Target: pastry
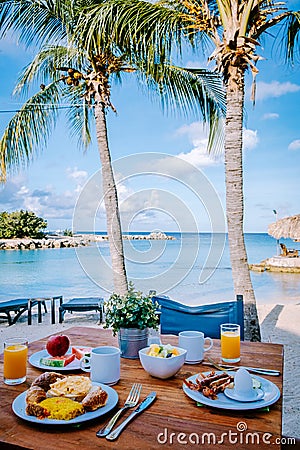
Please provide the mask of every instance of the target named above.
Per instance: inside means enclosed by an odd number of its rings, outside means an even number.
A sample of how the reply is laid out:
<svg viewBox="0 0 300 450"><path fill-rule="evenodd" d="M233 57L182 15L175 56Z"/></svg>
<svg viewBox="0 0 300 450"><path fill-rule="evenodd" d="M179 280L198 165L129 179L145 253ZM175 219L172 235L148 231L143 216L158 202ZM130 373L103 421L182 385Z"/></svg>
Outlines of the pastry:
<svg viewBox="0 0 300 450"><path fill-rule="evenodd" d="M99 408L104 406L106 403L108 396L107 392L97 386L94 386L82 401L82 404L86 412L87 411L94 411Z"/></svg>

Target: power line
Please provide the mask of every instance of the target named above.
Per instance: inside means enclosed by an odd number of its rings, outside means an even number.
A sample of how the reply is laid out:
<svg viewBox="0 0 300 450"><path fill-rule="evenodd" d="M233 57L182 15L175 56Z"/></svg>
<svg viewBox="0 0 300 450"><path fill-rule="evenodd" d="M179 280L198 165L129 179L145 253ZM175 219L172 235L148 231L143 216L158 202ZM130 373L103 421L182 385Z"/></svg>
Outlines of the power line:
<svg viewBox="0 0 300 450"><path fill-rule="evenodd" d="M43 109L47 110L54 109L64 109L79 108L83 106L81 105L77 105L61 106L49 105L39 104L45 106L42 108L37 108L38 103L34 105L30 105L24 109L25 112L26 110ZM14 110L0 110L0 114L11 113L17 113L21 111L22 111L22 109L18 109ZM92 106L94 105L89 105L89 107Z"/></svg>

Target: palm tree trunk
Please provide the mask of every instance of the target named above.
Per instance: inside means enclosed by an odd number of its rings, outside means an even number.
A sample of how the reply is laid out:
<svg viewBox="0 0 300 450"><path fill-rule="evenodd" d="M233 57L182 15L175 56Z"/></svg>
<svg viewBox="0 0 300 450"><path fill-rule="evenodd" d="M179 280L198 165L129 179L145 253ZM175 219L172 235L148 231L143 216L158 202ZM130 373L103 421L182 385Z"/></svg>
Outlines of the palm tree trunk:
<svg viewBox="0 0 300 450"><path fill-rule="evenodd" d="M117 191L112 168L108 142L105 106L100 100L95 105L95 111L96 133L100 158L102 166L102 183L104 195L104 202L106 211L107 231L109 239L110 251L113 274L114 291L121 295L128 293L128 285L125 266L123 244L121 226L118 203Z"/></svg>
<svg viewBox="0 0 300 450"><path fill-rule="evenodd" d="M244 298L245 326L245 340L258 341L261 339L255 297L250 275L244 238L243 225L244 208L243 185L242 149L243 139L243 119L244 97L244 73L239 72L236 67L232 67L227 86L226 97L227 103L225 133L225 168L226 190L226 208L228 231L228 237L233 280L235 294L242 294Z"/></svg>

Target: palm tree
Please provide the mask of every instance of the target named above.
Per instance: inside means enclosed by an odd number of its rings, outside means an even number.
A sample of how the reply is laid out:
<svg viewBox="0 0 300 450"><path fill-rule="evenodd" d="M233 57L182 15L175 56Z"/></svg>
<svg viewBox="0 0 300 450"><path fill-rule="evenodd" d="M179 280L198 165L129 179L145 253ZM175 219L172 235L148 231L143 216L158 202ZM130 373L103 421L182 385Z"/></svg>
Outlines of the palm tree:
<svg viewBox="0 0 300 450"><path fill-rule="evenodd" d="M222 75L226 94L225 143L224 141L226 190L226 207L228 234L234 289L236 294L243 294L245 303L245 339L260 340L260 332L255 297L249 270L243 230L244 200L243 195L243 173L242 158L244 103L244 84L245 72L250 69L253 75L253 87L255 87L255 78L258 72L256 65L260 58L256 51L264 36L270 33L271 27L276 34L279 30L275 26L282 22L289 24L290 16L294 17L290 24L299 24L299 15L288 10L285 3L274 0L161 0L154 2L139 0L111 0L100 6L91 9L89 18L84 25L84 31L107 27L118 39L131 39L137 51L144 56L155 59L157 54L169 57L176 47L180 48L188 41L195 50L210 51L209 60L215 62L215 70ZM292 46L294 41L290 40Z"/></svg>
<svg viewBox="0 0 300 450"><path fill-rule="evenodd" d="M113 274L114 290L122 295L127 292L128 288L117 194L108 142L106 112L108 108L115 110L110 97L110 82L113 77L119 78L122 72L130 72L136 69L145 70L145 63L136 59L134 68L128 51L117 46L110 38L110 34L105 35L101 42L98 38L99 32L90 33L88 41L78 38L77 25L84 19L81 8L89 5L89 1L31 0L27 1L18 0L14 1L3 1L0 5L0 29L3 35L9 31L17 32L25 43L38 45L38 54L23 72L15 89L16 93L27 92L28 86L38 80L42 83L39 91L30 98L9 122L0 142L1 178L5 179L7 170L13 170L31 159L35 150L46 147L48 137L56 122L61 108L67 108L67 116L71 130L77 134L81 143L86 146L91 142L90 127L91 120L95 121L96 135L101 162L104 198ZM203 117L213 122L223 111L221 80L207 71L193 72L168 65L168 71L164 71L164 82L171 97L177 102L181 100L184 110L191 110L196 103L200 104ZM150 84L155 83L159 88L162 77L157 63L155 73L147 78ZM178 82L182 87L192 84L193 89L186 89L187 96L181 98L177 88Z"/></svg>

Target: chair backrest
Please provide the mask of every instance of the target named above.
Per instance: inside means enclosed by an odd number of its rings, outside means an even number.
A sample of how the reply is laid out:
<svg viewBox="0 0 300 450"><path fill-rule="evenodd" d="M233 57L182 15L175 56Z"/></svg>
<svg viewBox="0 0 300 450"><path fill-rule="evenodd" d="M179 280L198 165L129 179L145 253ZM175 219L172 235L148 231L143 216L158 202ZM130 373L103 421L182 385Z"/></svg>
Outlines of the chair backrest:
<svg viewBox="0 0 300 450"><path fill-rule="evenodd" d="M286 256L288 252L287 248L284 244L280 243L280 245L282 252L283 255Z"/></svg>
<svg viewBox="0 0 300 450"><path fill-rule="evenodd" d="M220 325L223 323L235 323L240 325L241 329L241 340L244 340L244 319L243 296L238 294L236 301L232 301L196 306L189 306L175 301L165 296L158 296L154 295L152 298L153 301L157 301L161 307L160 312L161 334L173 334L178 335L179 332L189 330L202 331L204 335L213 338L220 338Z"/></svg>

